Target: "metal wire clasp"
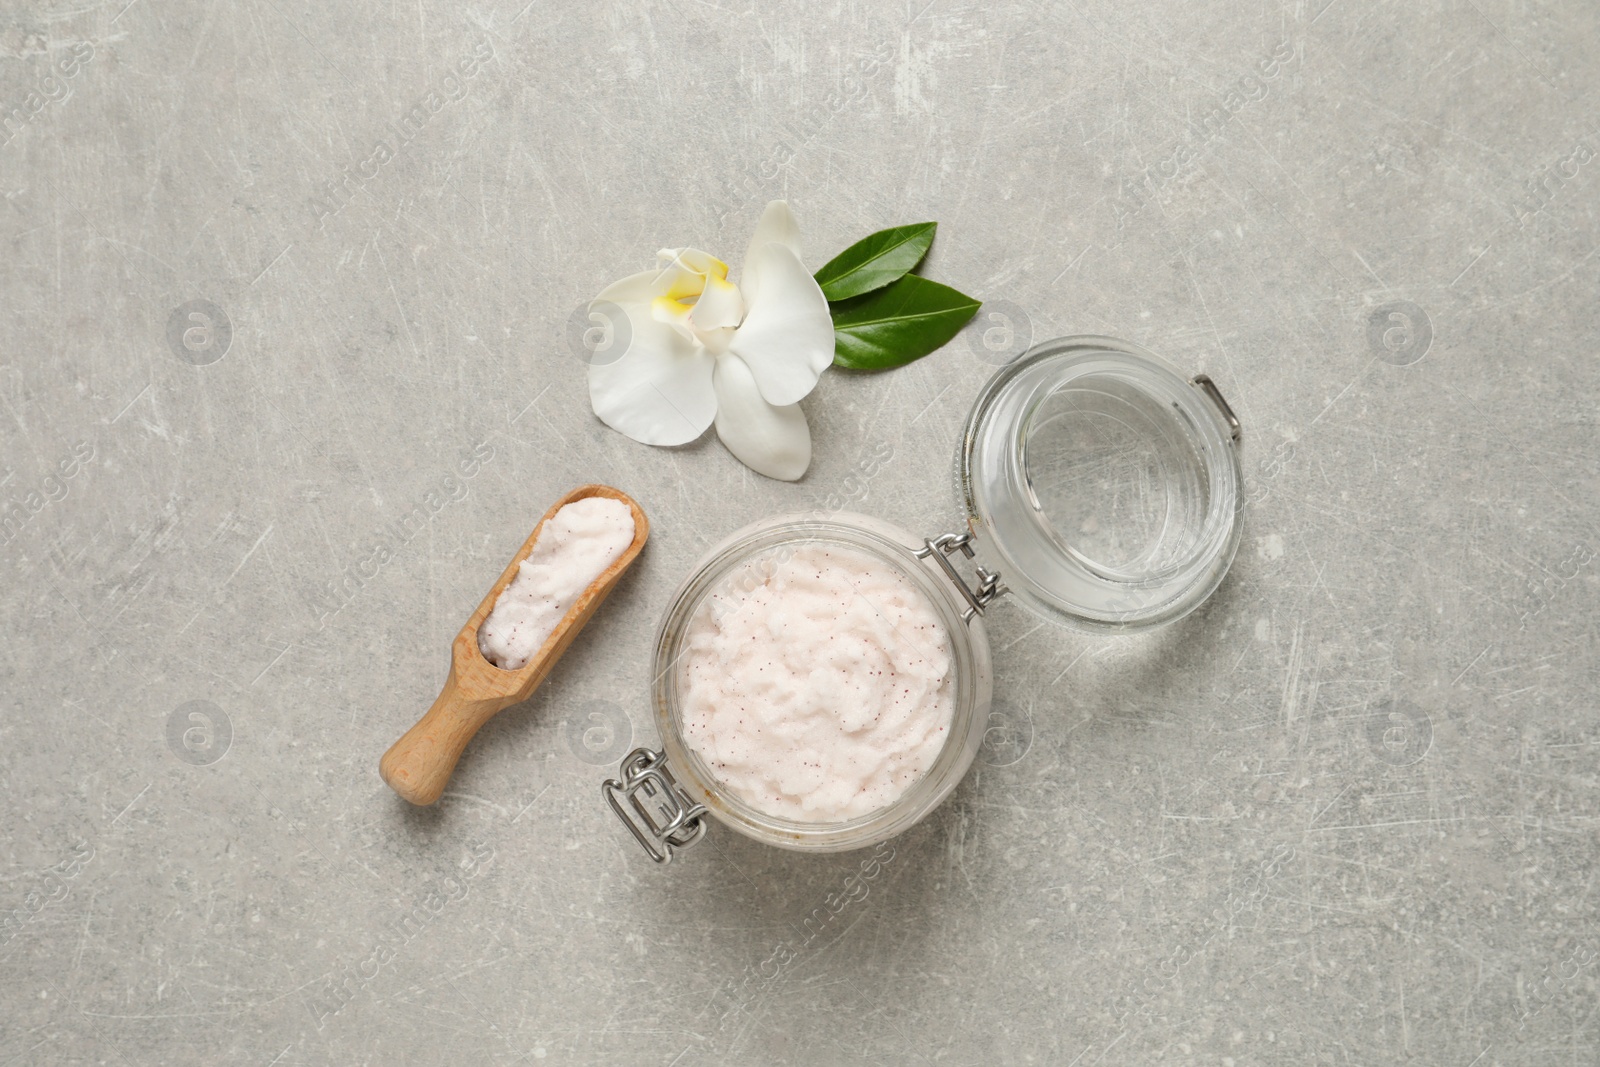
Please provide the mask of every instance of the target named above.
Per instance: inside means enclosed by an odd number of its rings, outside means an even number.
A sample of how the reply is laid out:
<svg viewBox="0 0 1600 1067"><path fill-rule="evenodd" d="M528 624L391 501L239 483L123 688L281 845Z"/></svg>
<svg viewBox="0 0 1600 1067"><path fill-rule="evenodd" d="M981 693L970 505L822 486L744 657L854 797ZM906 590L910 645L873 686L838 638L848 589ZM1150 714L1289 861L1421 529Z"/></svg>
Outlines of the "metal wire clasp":
<svg viewBox="0 0 1600 1067"><path fill-rule="evenodd" d="M706 833L705 806L693 803L677 784L667 767L665 754L640 747L630 753L621 764L622 781L611 779L601 784L602 793L615 814L628 828L653 861L659 864L670 862L674 848L685 848L699 841Z"/></svg>
<svg viewBox="0 0 1600 1067"><path fill-rule="evenodd" d="M1229 429L1231 438L1236 444L1241 438L1241 423L1215 383L1208 375L1201 374L1191 378L1191 384L1200 389L1219 409Z"/></svg>
<svg viewBox="0 0 1600 1067"><path fill-rule="evenodd" d="M976 590L972 589L956 570L948 557L958 550L969 559L974 557L971 533L941 535L936 539L925 539L924 548L913 553L918 558L933 558L970 606L962 614L963 621L969 622L975 616L981 616L988 604L1006 591L998 574L981 566L975 567L979 583Z"/></svg>

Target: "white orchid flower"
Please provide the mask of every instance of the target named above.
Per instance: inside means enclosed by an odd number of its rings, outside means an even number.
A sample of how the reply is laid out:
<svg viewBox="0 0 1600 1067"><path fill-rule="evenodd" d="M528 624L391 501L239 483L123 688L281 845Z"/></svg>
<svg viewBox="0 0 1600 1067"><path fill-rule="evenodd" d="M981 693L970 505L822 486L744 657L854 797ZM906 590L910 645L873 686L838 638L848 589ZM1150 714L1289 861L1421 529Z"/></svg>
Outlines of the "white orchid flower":
<svg viewBox="0 0 1600 1067"><path fill-rule="evenodd" d="M604 289L590 305L591 312L607 302L623 312L630 334L620 357L588 367L592 409L607 425L642 443L661 446L682 445L700 436L713 422L722 441L735 456L752 469L771 478L792 481L805 474L811 455L809 427L797 402L810 393L834 356L834 332L826 298L801 261L798 227L786 201L773 201L765 208L747 251L739 286L727 281L728 264L694 248L664 249L658 253L658 268L629 276Z"/></svg>

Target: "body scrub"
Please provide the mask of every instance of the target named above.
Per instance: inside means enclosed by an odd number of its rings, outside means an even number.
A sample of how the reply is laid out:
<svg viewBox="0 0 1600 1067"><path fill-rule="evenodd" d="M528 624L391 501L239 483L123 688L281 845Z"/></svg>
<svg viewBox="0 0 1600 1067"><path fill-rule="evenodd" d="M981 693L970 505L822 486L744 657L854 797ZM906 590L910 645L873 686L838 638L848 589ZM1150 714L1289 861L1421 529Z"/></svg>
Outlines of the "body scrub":
<svg viewBox="0 0 1600 1067"><path fill-rule="evenodd" d="M951 642L931 602L896 569L864 553L834 544L814 543L752 559L736 568L690 620L679 670L683 738L721 785L741 800L767 815L807 823L843 822L870 814L894 802L932 766L948 738L954 707Z"/></svg>
<svg viewBox="0 0 1600 1067"><path fill-rule="evenodd" d="M597 496L577 500L562 507L546 522L528 556L519 565L518 575L502 592L478 633L479 648L486 659L497 667L513 671L528 664L576 600L631 545L636 531L630 508L618 500Z"/></svg>

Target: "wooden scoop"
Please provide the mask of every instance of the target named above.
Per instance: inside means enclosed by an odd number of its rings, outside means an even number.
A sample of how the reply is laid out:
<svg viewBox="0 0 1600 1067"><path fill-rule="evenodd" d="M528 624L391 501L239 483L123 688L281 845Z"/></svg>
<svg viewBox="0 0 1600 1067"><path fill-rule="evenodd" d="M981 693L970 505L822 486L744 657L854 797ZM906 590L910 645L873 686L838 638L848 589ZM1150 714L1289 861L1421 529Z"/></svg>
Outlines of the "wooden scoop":
<svg viewBox="0 0 1600 1067"><path fill-rule="evenodd" d="M430 805L440 797L467 743L495 713L527 699L544 679L641 550L650 532L647 518L637 503L620 491L604 485L585 485L567 494L549 509L452 643L452 665L442 691L426 714L382 756L379 766L382 779L404 799L416 805ZM574 501L597 496L617 500L629 506L634 522L634 537L627 549L582 592L531 660L518 670L505 670L485 660L478 644L479 629L537 541L545 525L560 508Z"/></svg>

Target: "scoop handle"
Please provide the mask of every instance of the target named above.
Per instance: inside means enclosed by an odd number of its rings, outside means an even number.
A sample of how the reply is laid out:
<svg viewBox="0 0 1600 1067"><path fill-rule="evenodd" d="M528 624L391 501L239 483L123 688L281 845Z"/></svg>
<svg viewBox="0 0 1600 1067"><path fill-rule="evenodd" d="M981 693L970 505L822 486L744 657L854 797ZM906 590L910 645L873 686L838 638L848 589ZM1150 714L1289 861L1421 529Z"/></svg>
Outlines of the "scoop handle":
<svg viewBox="0 0 1600 1067"><path fill-rule="evenodd" d="M462 694L453 665L448 678L439 695L425 715L381 757L379 768L382 778L399 796L415 805L429 806L438 800L466 746L482 726L499 711L515 701L501 698L475 699Z"/></svg>

